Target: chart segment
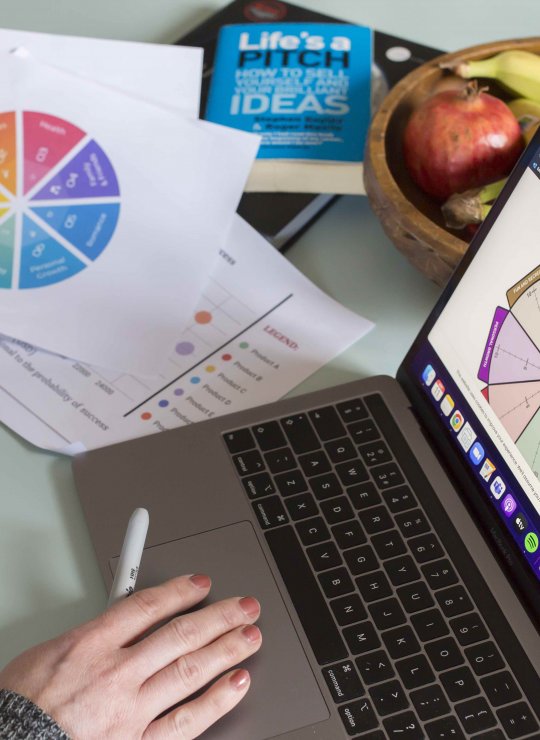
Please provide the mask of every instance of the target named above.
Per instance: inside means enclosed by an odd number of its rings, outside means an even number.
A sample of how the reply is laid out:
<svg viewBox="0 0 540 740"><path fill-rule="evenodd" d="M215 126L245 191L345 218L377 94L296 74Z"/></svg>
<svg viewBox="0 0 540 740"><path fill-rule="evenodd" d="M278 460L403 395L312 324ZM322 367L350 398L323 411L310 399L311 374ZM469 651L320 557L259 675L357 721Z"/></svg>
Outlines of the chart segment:
<svg viewBox="0 0 540 740"><path fill-rule="evenodd" d="M48 113L33 111L12 112L0 113L0 289L23 290L43 288L73 277L86 268L103 253L113 237L120 217L120 189L114 168L104 150L78 126ZM22 182L17 182L18 171Z"/></svg>
<svg viewBox="0 0 540 740"><path fill-rule="evenodd" d="M38 183L80 141L84 138L85 134L81 129L66 121L51 115L38 112L25 111L23 115L24 149L24 193L26 193Z"/></svg>

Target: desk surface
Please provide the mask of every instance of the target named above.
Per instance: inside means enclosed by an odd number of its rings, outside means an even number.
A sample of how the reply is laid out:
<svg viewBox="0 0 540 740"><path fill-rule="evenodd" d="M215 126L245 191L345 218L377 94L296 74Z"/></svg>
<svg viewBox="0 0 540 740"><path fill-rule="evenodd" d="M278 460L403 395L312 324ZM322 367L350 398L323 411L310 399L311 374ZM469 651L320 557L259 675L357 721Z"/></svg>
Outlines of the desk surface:
<svg viewBox="0 0 540 740"><path fill-rule="evenodd" d="M0 425L0 666L30 645L49 638L103 610L107 599L74 487L69 459L37 450ZM407 263L385 236L365 197L342 197L289 251L286 256L320 287L351 308L375 321L377 329L302 384L294 393L311 390L378 373L394 374L400 361L439 294L439 290ZM295 0L299 4L448 51L491 40L530 35L538 15L537 0L455 0L451 3L438 0L319 0ZM111 0L3 0L2 24L9 28L144 41L170 42L227 3L223 0Z"/></svg>

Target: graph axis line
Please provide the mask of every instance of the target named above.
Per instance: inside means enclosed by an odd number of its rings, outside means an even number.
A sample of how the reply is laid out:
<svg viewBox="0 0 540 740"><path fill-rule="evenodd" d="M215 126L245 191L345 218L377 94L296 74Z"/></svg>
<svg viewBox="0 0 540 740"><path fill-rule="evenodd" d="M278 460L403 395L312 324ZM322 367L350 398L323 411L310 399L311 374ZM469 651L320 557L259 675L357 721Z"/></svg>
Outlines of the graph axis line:
<svg viewBox="0 0 540 740"><path fill-rule="evenodd" d="M146 403L155 397L202 364L215 354L220 351L254 326L272 313L289 300L295 294L291 293L251 323L221 345L212 351L188 369L159 389L150 396L128 411L122 417L126 418Z"/></svg>

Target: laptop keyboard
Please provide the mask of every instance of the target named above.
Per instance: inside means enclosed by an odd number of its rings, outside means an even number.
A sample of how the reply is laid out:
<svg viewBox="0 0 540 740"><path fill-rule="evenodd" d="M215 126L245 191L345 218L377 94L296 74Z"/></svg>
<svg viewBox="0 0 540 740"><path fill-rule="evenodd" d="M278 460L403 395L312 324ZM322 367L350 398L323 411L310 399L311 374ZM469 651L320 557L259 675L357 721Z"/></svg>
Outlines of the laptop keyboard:
<svg viewBox="0 0 540 740"><path fill-rule="evenodd" d="M372 394L224 433L224 441L293 602L320 669L343 722L345 736L357 737L444 740L474 737L483 740L532 737L539 729L537 718L500 651L481 611L486 598L474 604L474 587L468 588L450 549L453 543L464 548L446 526L446 546L435 533L428 514L435 504L433 493L417 480L408 480L405 471L409 469L400 434L380 394Z"/></svg>

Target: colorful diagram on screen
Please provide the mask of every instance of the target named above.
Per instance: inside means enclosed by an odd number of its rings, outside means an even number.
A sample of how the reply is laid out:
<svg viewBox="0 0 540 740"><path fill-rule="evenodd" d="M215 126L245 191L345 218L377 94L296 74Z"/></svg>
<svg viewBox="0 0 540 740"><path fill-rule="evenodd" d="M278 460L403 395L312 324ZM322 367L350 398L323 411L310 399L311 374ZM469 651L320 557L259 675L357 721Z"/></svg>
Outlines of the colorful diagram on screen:
<svg viewBox="0 0 540 740"><path fill-rule="evenodd" d="M497 307L495 311L477 378L487 384L481 391L485 397L536 476L540 476L540 266L524 277L508 290L506 294L509 308Z"/></svg>
<svg viewBox="0 0 540 740"><path fill-rule="evenodd" d="M119 186L113 166L102 148L81 129L63 119L45 113L24 111L0 113L0 288L16 290L40 288L71 278L93 263L106 248L116 228L120 211Z"/></svg>

